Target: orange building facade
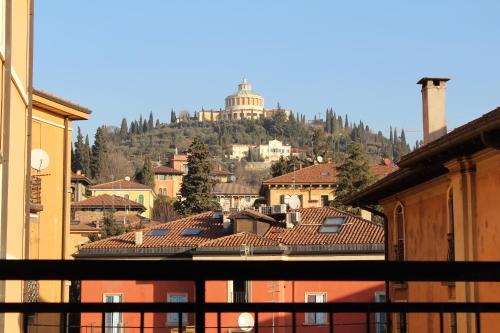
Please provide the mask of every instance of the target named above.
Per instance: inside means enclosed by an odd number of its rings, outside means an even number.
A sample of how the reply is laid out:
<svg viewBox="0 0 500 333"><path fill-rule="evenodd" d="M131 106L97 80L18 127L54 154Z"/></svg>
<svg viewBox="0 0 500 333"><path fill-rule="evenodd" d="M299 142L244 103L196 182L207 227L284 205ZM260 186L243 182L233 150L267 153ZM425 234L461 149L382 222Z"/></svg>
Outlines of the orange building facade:
<svg viewBox="0 0 500 333"><path fill-rule="evenodd" d="M436 128L435 134L441 132L441 136L433 136L429 133L424 133L425 145L401 158L398 164L400 169L369 187L362 193L347 199L347 204L363 207L381 203L387 218L388 261L422 260L431 261L500 261L498 246L500 239L500 226L497 222L500 215L500 107L446 134L446 127L429 124L423 128ZM500 284L494 283L458 282L422 282L390 283L390 301L395 302L498 302L500 298ZM439 314L426 314L392 315L393 332L439 332ZM475 314L447 313L444 317L444 332L476 332ZM438 95L436 100L428 99L427 89L444 89L447 79L424 79L418 82L423 85L424 121L431 121L433 114L425 115L426 110L439 110L444 101ZM500 314L481 314L481 332L496 332L500 330ZM441 114L437 119L445 118Z"/></svg>
<svg viewBox="0 0 500 333"><path fill-rule="evenodd" d="M265 215L256 211L248 210L228 216L218 213L207 212L167 223L149 226L144 229L85 245L75 256L77 260L108 258L147 258L153 260L225 260L288 260L382 260L384 256L383 233L382 226L342 212L332 207L302 209L294 212L293 219L284 215ZM372 302L383 301L385 286L383 282L302 281L208 281L206 285L206 301L236 303L259 302L342 302L357 301ZM188 281L82 281L81 302L193 302L195 295L195 284ZM258 320L259 330L267 332L290 332L293 318L289 313L261 313ZM299 332L329 332L329 316L324 313L297 313L296 322ZM339 314L332 315L336 332L366 332L365 314ZM155 333L176 331L178 314L157 313L145 315L145 326ZM139 314L113 313L106 316L106 324L117 327L115 333L133 332L140 322ZM101 314L84 313L81 317L81 332L100 329ZM221 319L222 332L240 332L238 325L238 313L223 313ZM215 333L217 322L216 314L206 314L206 331ZM371 320L373 332L384 327L384 320L380 314L373 314ZM183 319L183 326L188 328L196 323L193 314L187 314Z"/></svg>

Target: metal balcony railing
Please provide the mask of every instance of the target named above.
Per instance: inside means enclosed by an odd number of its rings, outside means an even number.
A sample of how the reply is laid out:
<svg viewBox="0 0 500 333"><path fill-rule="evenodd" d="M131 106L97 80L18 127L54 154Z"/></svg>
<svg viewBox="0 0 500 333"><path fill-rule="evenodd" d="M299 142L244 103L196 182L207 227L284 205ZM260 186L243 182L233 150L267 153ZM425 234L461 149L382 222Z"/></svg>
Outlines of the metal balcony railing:
<svg viewBox="0 0 500 333"><path fill-rule="evenodd" d="M19 302L0 303L0 313L14 312L23 314L23 333L28 332L30 313L61 313L63 318L60 331L67 332L67 317L69 313L101 313L102 321L95 332L130 332L130 330L113 331L112 327L106 327L106 313L140 313L140 321L133 332L153 332L144 326L144 313L178 313L178 332L186 331L182 313L195 313L195 332L200 333L206 330L205 313L217 313L217 325L213 329L222 332L221 313L236 312L249 312L254 314L256 324L251 333L258 333L262 328L258 314L266 312L285 312L291 314L290 332L294 332L304 324L297 321L296 313L324 313L320 321L330 332L334 331L333 313L366 313L364 322L360 323L366 332L390 331L390 321L383 329L375 325L373 314L438 313L440 332L444 332L443 313L471 313L475 318L475 332L481 333L481 313L500 313L500 301L471 303L449 302L389 302L384 303L360 302L317 303L216 303L206 302L205 281L236 280L275 281L279 280L294 281L435 281L500 282L500 262L451 262L445 261L431 262L363 261L214 261L88 260L58 261L36 260L2 260L0 264L0 280L98 280L195 281L195 302L185 303L62 303Z"/></svg>

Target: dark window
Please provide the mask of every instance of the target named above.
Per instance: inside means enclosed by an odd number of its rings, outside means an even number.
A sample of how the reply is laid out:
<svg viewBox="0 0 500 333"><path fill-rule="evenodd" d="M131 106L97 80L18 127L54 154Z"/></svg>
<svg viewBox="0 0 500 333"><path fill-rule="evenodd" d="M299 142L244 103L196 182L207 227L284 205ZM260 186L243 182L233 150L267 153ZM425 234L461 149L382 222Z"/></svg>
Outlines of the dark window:
<svg viewBox="0 0 500 333"><path fill-rule="evenodd" d="M329 196L327 195L321 195L321 202L323 207L326 206L330 205L329 204Z"/></svg>
<svg viewBox="0 0 500 333"><path fill-rule="evenodd" d="M234 280L233 283L232 299L233 303L245 303L249 302L249 281L241 280Z"/></svg>

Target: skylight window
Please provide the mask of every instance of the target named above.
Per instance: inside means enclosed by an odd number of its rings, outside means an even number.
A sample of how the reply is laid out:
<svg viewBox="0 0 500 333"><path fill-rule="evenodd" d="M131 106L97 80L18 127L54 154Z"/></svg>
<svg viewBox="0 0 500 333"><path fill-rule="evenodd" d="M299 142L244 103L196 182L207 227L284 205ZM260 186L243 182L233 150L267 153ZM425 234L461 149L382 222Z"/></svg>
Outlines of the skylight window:
<svg viewBox="0 0 500 333"><path fill-rule="evenodd" d="M338 233L341 227L345 221L345 217L341 216L339 217L327 217L321 226L319 230L320 233Z"/></svg>
<svg viewBox="0 0 500 333"><path fill-rule="evenodd" d="M322 173L321 171L321 176L329 176L329 172L325 171L323 171Z"/></svg>
<svg viewBox="0 0 500 333"><path fill-rule="evenodd" d="M164 236L168 234L168 229L153 229L149 232L149 236Z"/></svg>
<svg viewBox="0 0 500 333"><path fill-rule="evenodd" d="M194 236L200 234L201 230L202 229L196 228L189 228L184 230L183 230L181 234L183 236Z"/></svg>

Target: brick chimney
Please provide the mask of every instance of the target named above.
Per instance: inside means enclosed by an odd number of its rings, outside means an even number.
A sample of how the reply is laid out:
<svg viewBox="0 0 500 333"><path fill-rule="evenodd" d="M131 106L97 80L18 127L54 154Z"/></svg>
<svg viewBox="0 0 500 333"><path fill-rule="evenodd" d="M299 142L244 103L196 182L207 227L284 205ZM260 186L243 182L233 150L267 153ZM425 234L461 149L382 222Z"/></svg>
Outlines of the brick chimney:
<svg viewBox="0 0 500 333"><path fill-rule="evenodd" d="M447 133L445 107L445 100L446 82L450 80L447 78L439 78L425 77L416 82L422 86L421 94L422 92L423 121L423 137L424 144L431 142L446 134Z"/></svg>

